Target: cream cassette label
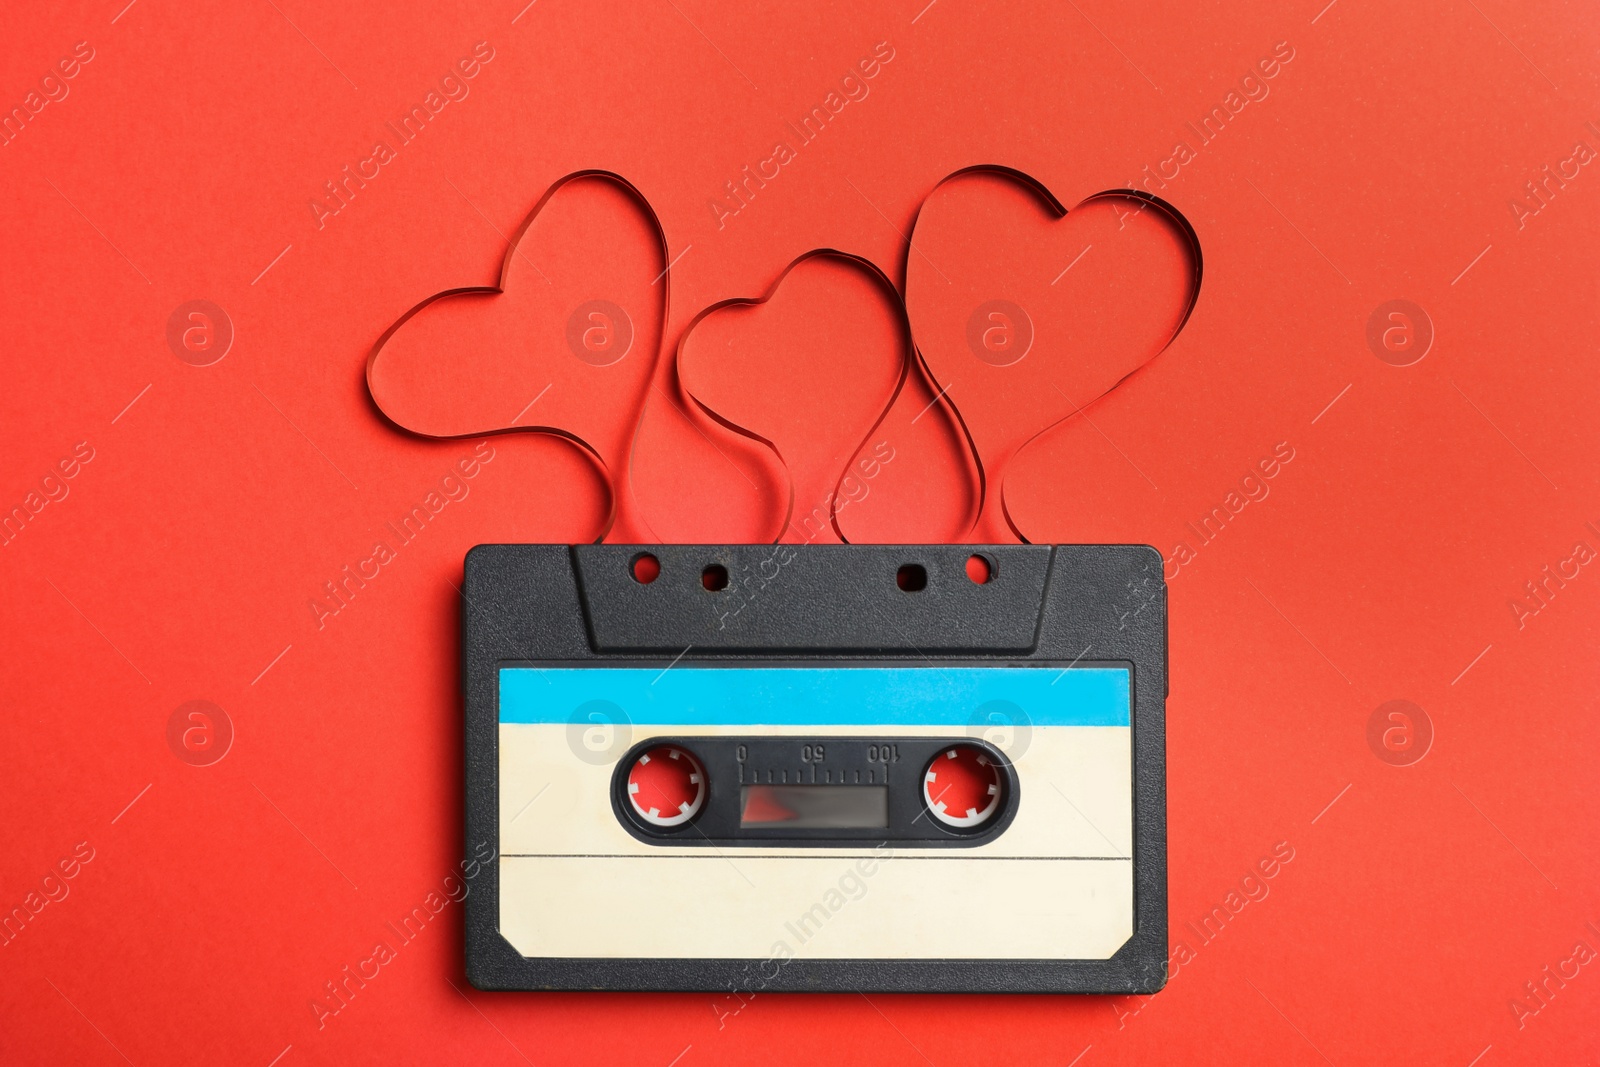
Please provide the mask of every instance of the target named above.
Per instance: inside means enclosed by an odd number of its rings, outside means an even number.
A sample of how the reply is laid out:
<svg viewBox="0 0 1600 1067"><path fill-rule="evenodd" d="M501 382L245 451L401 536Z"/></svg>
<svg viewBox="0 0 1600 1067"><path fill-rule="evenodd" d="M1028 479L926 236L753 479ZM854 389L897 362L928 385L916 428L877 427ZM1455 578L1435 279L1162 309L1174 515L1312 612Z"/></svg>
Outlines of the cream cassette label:
<svg viewBox="0 0 1600 1067"><path fill-rule="evenodd" d="M1165 909L1162 723L1165 689L1165 615L1158 556L1135 548L833 546L795 549L787 576L761 592L769 613L730 633L701 574L710 565L734 572L772 546L489 546L469 556L463 610L468 664L468 835L490 831L499 844L492 888L468 900L468 975L482 988L725 989L751 961L765 961L766 989L1151 991L1164 979ZM927 585L908 593L894 579L907 558L926 569ZM986 583L972 581L964 561L977 550L990 563ZM1096 626L1106 652L1082 645L1061 652ZM642 582L633 563L647 551L659 569ZM865 590L882 620L864 626ZM1063 565L1077 552L1099 567Z"/></svg>

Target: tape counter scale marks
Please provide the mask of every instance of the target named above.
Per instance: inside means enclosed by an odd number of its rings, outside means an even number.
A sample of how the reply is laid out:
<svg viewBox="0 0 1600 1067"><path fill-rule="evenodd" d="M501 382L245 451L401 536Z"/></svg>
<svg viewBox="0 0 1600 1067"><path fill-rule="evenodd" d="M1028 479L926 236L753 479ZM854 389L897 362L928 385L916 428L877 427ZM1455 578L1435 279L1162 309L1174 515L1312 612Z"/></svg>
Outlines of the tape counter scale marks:
<svg viewBox="0 0 1600 1067"><path fill-rule="evenodd" d="M802 667L673 667L669 669L598 667L556 668L508 667L501 668L499 721L503 724L563 723L582 705L599 699L616 704L634 725L966 726L979 707L994 701L1008 701L1021 709L1033 726L1129 726L1130 674L1126 668L1070 668L1041 664L1036 666Z"/></svg>

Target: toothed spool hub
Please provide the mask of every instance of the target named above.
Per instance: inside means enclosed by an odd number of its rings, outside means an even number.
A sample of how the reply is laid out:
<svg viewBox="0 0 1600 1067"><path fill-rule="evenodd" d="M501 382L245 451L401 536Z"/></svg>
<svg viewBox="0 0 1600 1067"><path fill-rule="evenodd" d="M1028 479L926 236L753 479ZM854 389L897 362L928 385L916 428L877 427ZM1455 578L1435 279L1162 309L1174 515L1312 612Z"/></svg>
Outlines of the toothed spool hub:
<svg viewBox="0 0 1600 1067"><path fill-rule="evenodd" d="M707 793L705 772L697 760L682 749L671 746L656 746L642 754L629 771L627 791L630 803L637 817L653 826L668 827L683 825L695 817L704 805Z"/></svg>
<svg viewBox="0 0 1600 1067"><path fill-rule="evenodd" d="M999 769L981 749L964 745L943 750L930 763L924 777L923 796L930 813L945 825L966 829L979 826L991 819L999 810L1002 788L1002 777Z"/></svg>

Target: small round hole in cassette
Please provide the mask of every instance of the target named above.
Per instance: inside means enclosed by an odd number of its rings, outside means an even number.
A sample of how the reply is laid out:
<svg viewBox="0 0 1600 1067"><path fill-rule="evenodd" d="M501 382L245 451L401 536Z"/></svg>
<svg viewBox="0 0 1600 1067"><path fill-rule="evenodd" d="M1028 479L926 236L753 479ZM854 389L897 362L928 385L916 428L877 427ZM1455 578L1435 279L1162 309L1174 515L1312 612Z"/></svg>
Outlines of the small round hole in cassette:
<svg viewBox="0 0 1600 1067"><path fill-rule="evenodd" d="M998 813L1002 799L1003 779L1001 772L984 750L972 745L958 745L940 751L930 763L924 775L923 798L930 813L944 825L965 830L974 829L986 823Z"/></svg>
<svg viewBox="0 0 1600 1067"><path fill-rule="evenodd" d="M659 559L651 553L645 552L635 556L631 563L631 574L639 584L647 585L655 581L660 574L661 570Z"/></svg>
<svg viewBox="0 0 1600 1067"><path fill-rule="evenodd" d="M988 558L980 554L972 554L965 563L965 570L969 580L978 585L988 584L993 578L993 567Z"/></svg>
<svg viewBox="0 0 1600 1067"><path fill-rule="evenodd" d="M627 794L635 815L643 822L656 827L676 827L687 823L697 815L704 805L707 792L706 775L698 759L677 746L661 745L649 749L638 757L628 775Z"/></svg>

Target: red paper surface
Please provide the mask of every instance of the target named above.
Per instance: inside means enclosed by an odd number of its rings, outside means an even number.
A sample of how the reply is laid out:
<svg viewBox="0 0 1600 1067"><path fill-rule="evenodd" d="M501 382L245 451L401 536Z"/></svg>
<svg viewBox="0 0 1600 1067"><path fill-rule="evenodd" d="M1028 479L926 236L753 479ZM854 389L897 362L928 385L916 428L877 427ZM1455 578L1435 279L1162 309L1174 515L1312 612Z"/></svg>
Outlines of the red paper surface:
<svg viewBox="0 0 1600 1067"><path fill-rule="evenodd" d="M0 68L4 356L0 572L1 909L0 1060L7 1063L713 1062L1030 1063L1552 1063L1600 1052L1600 867L1594 855L1600 481L1596 469L1596 17L1562 4L1230 4L1155 11L1106 4L847 3L768 11L688 0L657 4L321 5L285 0L211 8L116 0L11 12ZM729 328L702 396L677 373L684 333L713 304L766 299L797 258L826 247L875 264L901 294L944 271L957 289L1051 288L1034 263L1106 297L1094 320L1063 320L1131 376L1094 403L1076 396L1004 466L1004 514L1030 540L1150 542L1168 559L1171 623L1169 758L1171 984L1153 998L480 994L464 982L457 882L464 853L456 599L463 553L480 541L590 541L611 527L662 541L774 539L794 484L852 540L972 539L981 495L958 413L985 403L976 371L947 382L912 367L887 414L871 410L893 388L894 306L853 280L858 327L774 302ZM387 421L368 392L366 361L391 325L437 293L499 286L512 239L558 180L589 169L625 178L658 219L670 271L652 283L638 245L553 248L564 286L588 266L667 304L661 342L624 356L643 409L604 387L523 407L535 382L477 383L493 429L581 420L595 453L548 433L430 441ZM919 210L949 174L985 164L1024 173L1066 208L1119 188L1158 196L1192 226L1204 269L1192 312L1171 344L1151 353L1106 315L1158 336L1173 308L1171 274L1116 279L1117 219L1040 220L1037 235L994 205L923 248ZM801 478L727 418L777 416L807 462ZM805 351L837 327L869 352L857 376ZM408 940L393 932L418 907L429 920Z"/></svg>

